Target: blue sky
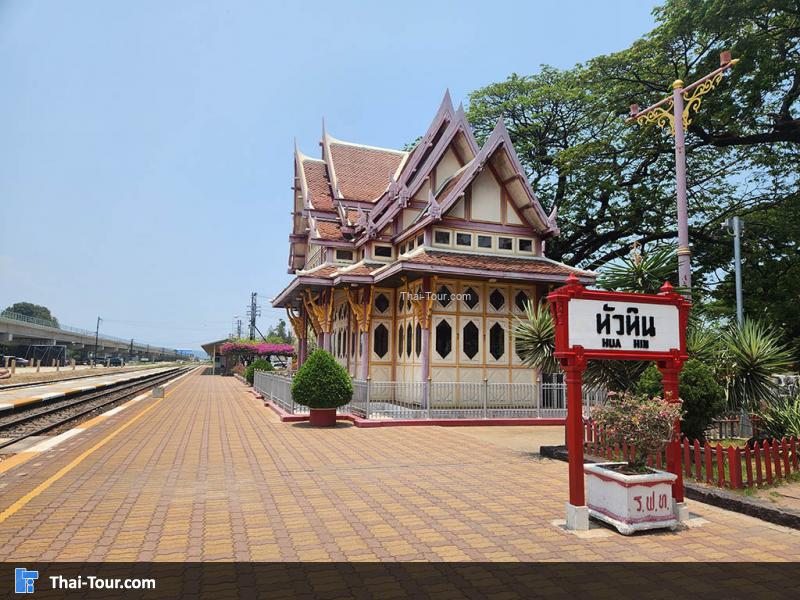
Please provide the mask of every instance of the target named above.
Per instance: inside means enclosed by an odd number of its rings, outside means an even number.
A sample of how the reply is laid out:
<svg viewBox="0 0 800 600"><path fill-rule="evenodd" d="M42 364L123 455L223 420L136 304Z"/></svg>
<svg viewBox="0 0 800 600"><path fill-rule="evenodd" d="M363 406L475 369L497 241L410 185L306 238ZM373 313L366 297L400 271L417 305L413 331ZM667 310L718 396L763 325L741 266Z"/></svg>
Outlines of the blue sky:
<svg viewBox="0 0 800 600"><path fill-rule="evenodd" d="M2 0L0 8L0 309L18 300L46 304L63 323L91 329L100 314L105 333L178 348L198 348L200 342L228 335L233 315L243 315L252 290L260 293L262 332L282 314L266 301L291 279L286 273L294 137L305 153L316 157L323 115L333 136L370 145L400 147L423 133L448 86L456 103L478 87L507 78L510 73L533 74L542 63L563 67L622 48L653 27L652 1L628 1L490 2L274 2L48 1Z"/></svg>

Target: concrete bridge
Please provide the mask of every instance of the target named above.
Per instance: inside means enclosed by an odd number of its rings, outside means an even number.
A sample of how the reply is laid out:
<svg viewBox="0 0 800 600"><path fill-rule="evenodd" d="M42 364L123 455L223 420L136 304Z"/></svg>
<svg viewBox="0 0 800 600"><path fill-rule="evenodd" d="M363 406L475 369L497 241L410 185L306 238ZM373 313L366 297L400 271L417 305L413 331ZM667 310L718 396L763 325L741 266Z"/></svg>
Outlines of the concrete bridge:
<svg viewBox="0 0 800 600"><path fill-rule="evenodd" d="M95 332L64 325L55 326L52 322L7 311L0 314L0 344L8 346L65 346L69 349L79 350L82 356L87 357L95 351ZM113 356L128 356L146 357L153 360L173 360L187 357L177 350L107 335L101 333L98 339L97 356L101 358Z"/></svg>

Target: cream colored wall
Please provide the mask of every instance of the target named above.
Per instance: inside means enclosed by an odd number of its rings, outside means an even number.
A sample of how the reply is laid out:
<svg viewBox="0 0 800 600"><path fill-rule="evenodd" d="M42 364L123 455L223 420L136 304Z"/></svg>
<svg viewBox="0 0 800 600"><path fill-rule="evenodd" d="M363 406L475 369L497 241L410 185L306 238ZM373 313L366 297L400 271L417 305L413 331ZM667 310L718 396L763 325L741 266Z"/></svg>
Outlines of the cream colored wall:
<svg viewBox="0 0 800 600"><path fill-rule="evenodd" d="M470 288L478 295L478 304L471 309L463 299L453 299L447 307L434 300L432 314L430 350L431 379L435 382L482 382L485 378L490 382L513 383L535 383L539 377L537 372L524 366L514 350L513 327L514 319L525 314L516 306L515 296L523 291L532 302L537 300L533 286L488 283L443 279L436 282L436 293L444 285L454 294L464 294ZM368 350L370 364L369 371L372 381L421 381L422 355L416 353L417 321L412 307L406 302L400 307L400 289L379 288L374 291ZM354 378L360 377L360 335L343 292L339 291L334 297L334 311L332 349L337 362L343 365ZM451 350L448 356L441 358L436 349L438 331L436 326L445 321L451 326ZM464 329L470 322L478 328L478 352L472 359L463 351ZM490 353L490 336L493 325L500 325L503 333L503 354L497 359ZM375 351L375 330L381 326L385 327L388 335L387 353L381 358ZM498 310L488 300L495 289L503 295L504 303ZM375 304L382 293L390 304L382 313ZM400 326L403 328L401 352L398 347ZM409 327L411 332L410 356L407 344ZM418 284L408 286L411 293L418 289Z"/></svg>
<svg viewBox="0 0 800 600"><path fill-rule="evenodd" d="M420 212L419 210L407 208L403 210L402 215L401 225L403 230L405 229L416 219Z"/></svg>
<svg viewBox="0 0 800 600"><path fill-rule="evenodd" d="M435 175L437 188L441 188L445 181L460 169L461 165L452 149L448 148L435 168Z"/></svg>
<svg viewBox="0 0 800 600"><path fill-rule="evenodd" d="M485 377L489 382L520 383L534 383L537 378L536 372L523 366L513 347L514 340L512 330L515 317L521 317L524 313L516 307L514 300L518 292L524 292L530 300L535 301L535 289L531 286L495 284L453 280L439 280L437 284L437 291L444 284L452 293L463 294L470 287L478 296L478 304L471 309L462 298L452 302L446 307L435 301L433 307L431 353L431 376L433 381L450 381L481 382ZM436 348L438 331L436 326L446 321L452 329L452 349L450 354L444 358L439 355ZM471 322L478 328L478 353L471 359L464 351L464 327ZM499 325L502 329L504 351L497 360L490 352L490 333L493 325ZM489 296L495 289L504 295L504 304L497 310L489 303Z"/></svg>
<svg viewBox="0 0 800 600"><path fill-rule="evenodd" d="M501 206L502 196L502 189L500 185L496 180L489 169L484 169L475 179L471 185L471 216L472 220L484 221L496 223L502 223L502 210Z"/></svg>

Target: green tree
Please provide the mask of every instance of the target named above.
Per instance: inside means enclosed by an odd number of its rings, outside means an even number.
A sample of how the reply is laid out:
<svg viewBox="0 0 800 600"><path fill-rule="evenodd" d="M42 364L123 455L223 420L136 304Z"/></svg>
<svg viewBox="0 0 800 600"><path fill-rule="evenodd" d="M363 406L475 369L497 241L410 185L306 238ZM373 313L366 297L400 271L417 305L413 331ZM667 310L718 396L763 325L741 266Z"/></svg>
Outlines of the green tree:
<svg viewBox="0 0 800 600"><path fill-rule="evenodd" d="M28 302L18 302L6 308L3 312L7 311L34 318L40 319L52 323L54 327L59 327L59 321L53 316L48 308L44 306L35 304Z"/></svg>
<svg viewBox="0 0 800 600"><path fill-rule="evenodd" d="M294 338L291 332L288 328L285 320L281 318L276 325L272 326L267 330L266 341L269 343L294 344Z"/></svg>
<svg viewBox="0 0 800 600"><path fill-rule="evenodd" d="M794 0L669 0L655 11L657 27L626 49L562 71L544 65L536 75L514 75L471 93L468 115L480 139L486 137L501 114L536 193L548 209L558 206L562 236L548 242L548 256L595 270L625 255L631 242L673 242L676 235L674 149L669 130L625 125L626 109L633 101L645 106L667 94L673 79L692 81L717 67L719 51L729 48L741 61L713 92L704 97L701 110L693 116L687 135L688 184L694 264L699 280L730 263L729 239L719 233L720 225L730 214L760 215L798 195L797 170L785 167L800 163L800 119L796 116L800 94L800 10Z"/></svg>
<svg viewBox="0 0 800 600"><path fill-rule="evenodd" d="M792 348L795 357L800 357L800 313L797 309L800 303L800 196L789 199L784 205L745 218L742 242L742 275L744 308L746 316L764 320L779 328ZM713 300L708 310L715 315L728 316L735 312L735 285L732 265L721 273L719 285L713 290ZM732 243L729 238L727 247L721 250L732 256Z"/></svg>
<svg viewBox="0 0 800 600"><path fill-rule="evenodd" d="M713 370L697 359L690 359L684 365L680 375L679 394L684 412L681 426L682 432L691 440L703 440L705 436L705 431L711 424L713 420L725 411L726 406L724 389L715 381ZM651 397L663 395L662 375L655 365L650 365L643 373L637 384L637 392Z"/></svg>

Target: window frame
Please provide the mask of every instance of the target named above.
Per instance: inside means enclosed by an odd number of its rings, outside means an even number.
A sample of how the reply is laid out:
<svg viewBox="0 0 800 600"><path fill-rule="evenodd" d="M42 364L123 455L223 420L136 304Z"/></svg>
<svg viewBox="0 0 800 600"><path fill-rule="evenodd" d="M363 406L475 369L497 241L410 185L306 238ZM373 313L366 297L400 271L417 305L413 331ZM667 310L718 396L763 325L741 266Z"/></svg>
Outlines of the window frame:
<svg viewBox="0 0 800 600"><path fill-rule="evenodd" d="M475 246L473 245L474 237L471 232L463 231L456 231L454 239L454 247L461 248L471 249ZM458 241L459 236L466 236L470 239L468 244L462 244Z"/></svg>
<svg viewBox="0 0 800 600"><path fill-rule="evenodd" d="M451 230L443 229L434 229L433 234L433 245L443 247L453 247L453 236ZM436 237L439 233L448 235L447 236L448 241L446 243L437 241Z"/></svg>

